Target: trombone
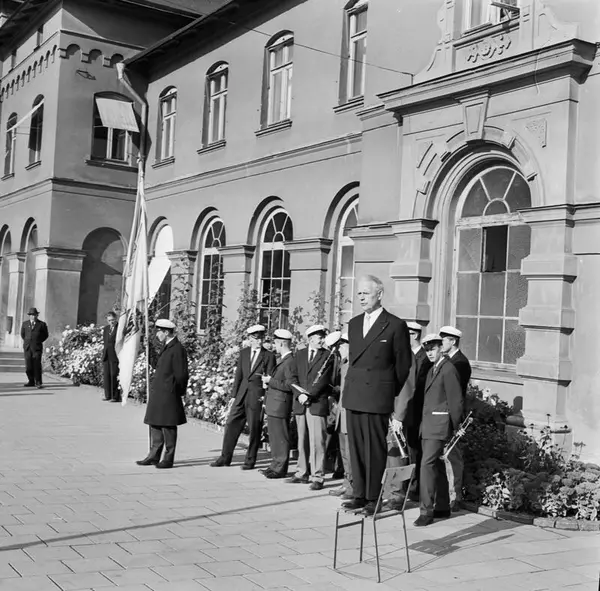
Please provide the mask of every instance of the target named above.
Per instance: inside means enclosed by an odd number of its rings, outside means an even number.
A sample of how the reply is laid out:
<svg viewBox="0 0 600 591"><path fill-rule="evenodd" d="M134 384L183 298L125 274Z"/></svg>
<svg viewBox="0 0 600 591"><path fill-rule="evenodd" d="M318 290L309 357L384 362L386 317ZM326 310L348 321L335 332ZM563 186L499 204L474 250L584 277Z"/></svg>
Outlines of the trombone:
<svg viewBox="0 0 600 591"><path fill-rule="evenodd" d="M444 451L441 457L444 461L447 461L449 455L452 450L457 444L460 439L466 434L466 430L473 421L472 411L469 412L451 439L444 447Z"/></svg>

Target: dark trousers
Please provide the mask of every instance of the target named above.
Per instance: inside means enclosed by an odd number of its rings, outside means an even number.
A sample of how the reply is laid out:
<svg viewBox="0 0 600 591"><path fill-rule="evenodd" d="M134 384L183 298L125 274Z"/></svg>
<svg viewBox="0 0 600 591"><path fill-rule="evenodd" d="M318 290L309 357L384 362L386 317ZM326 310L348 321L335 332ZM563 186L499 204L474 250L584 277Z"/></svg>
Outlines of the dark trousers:
<svg viewBox="0 0 600 591"><path fill-rule="evenodd" d="M378 414L364 413L347 410L347 423L353 483L353 491L355 498L374 502L378 499L381 488L381 481L386 468L387 456L387 443L386 439L389 426L389 414Z"/></svg>
<svg viewBox="0 0 600 591"><path fill-rule="evenodd" d="M339 431L337 432L339 439L339 448L343 466L344 474L344 478L343 487L348 493L352 494L353 490L353 486L352 471L350 457L348 435Z"/></svg>
<svg viewBox="0 0 600 591"><path fill-rule="evenodd" d="M326 443L326 469L331 469L332 473L340 474L344 472L344 469L342 457L340 440L338 431L335 430L327 434Z"/></svg>
<svg viewBox="0 0 600 591"><path fill-rule="evenodd" d="M103 374L104 396L105 400L119 400L120 398L118 387L118 379L119 367L118 360L114 361L107 360L103 362Z"/></svg>
<svg viewBox="0 0 600 591"><path fill-rule="evenodd" d="M289 418L280 418L268 416L267 421L269 438L269 442L271 450L272 460L269 469L278 474L287 474L288 468L290 447L289 430Z"/></svg>
<svg viewBox="0 0 600 591"><path fill-rule="evenodd" d="M421 439L422 451L422 457L420 471L420 511L421 515L433 516L434 510L444 511L448 511L450 507L449 488L444 461L441 458L444 448L445 441Z"/></svg>
<svg viewBox="0 0 600 591"><path fill-rule="evenodd" d="M260 445L262 433L262 403L256 407L252 407L249 403L249 397L247 394L244 399L238 404L234 404L231 409L225 427L221 457L228 465L232 460L233 454L239 438L247 421L249 432L249 443L245 459L245 464L253 467L256 461L257 455Z"/></svg>
<svg viewBox="0 0 600 591"><path fill-rule="evenodd" d="M160 426L150 425L150 451L148 457L158 461L160 461L164 447L164 456L163 461L173 465L177 439L177 426Z"/></svg>
<svg viewBox="0 0 600 591"><path fill-rule="evenodd" d="M24 354L26 366L26 375L30 384L41 385L42 383L42 351L34 351L30 349L25 349Z"/></svg>
<svg viewBox="0 0 600 591"><path fill-rule="evenodd" d="M405 431L405 436L407 441L410 464L414 462L415 466L414 476L411 489L408 493L415 496L419 495L420 470L422 459L422 453L421 440L419 435L420 425L413 427L407 427ZM406 484L408 487L408 482Z"/></svg>

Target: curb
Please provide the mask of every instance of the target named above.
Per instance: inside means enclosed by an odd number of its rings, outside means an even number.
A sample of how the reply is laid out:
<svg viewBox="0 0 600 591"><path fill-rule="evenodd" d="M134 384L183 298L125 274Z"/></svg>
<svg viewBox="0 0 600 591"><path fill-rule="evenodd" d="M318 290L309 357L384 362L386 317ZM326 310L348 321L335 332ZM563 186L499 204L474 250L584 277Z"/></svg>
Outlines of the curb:
<svg viewBox="0 0 600 591"><path fill-rule="evenodd" d="M542 518L520 513L514 513L502 510L497 510L484 506L479 506L475 503L462 501L462 506L465 510L487 516L496 519L500 519L514 522L526 525L531 525L544 528L551 529L574 531L600 531L600 521L579 520L564 518Z"/></svg>

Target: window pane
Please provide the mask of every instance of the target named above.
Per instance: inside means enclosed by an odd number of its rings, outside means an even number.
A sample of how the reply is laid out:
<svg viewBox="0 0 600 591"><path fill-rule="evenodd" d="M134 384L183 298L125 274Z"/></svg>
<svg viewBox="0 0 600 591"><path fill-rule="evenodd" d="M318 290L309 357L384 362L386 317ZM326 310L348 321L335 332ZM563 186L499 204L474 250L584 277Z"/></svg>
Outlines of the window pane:
<svg viewBox="0 0 600 591"><path fill-rule="evenodd" d="M111 159L123 161L127 159L126 149L127 139L127 132L123 130L118 130L114 129L116 130L111 130L112 136L112 150L110 156Z"/></svg>
<svg viewBox="0 0 600 591"><path fill-rule="evenodd" d="M273 277L283 277L283 271L284 273L283 264L283 260L284 250L276 250L272 252L273 260Z"/></svg>
<svg viewBox="0 0 600 591"><path fill-rule="evenodd" d="M520 310L527 304L528 286L528 280L519 273L516 272L507 273L506 317L518 317Z"/></svg>
<svg viewBox="0 0 600 591"><path fill-rule="evenodd" d="M271 107L271 122L277 122L281 120L281 111L282 89L283 79L282 81L283 72L278 72L272 75L271 88L271 98L272 102Z"/></svg>
<svg viewBox="0 0 600 591"><path fill-rule="evenodd" d="M479 287L480 275L477 273L459 273L457 279L457 309L456 313L459 315L478 315Z"/></svg>
<svg viewBox="0 0 600 591"><path fill-rule="evenodd" d="M286 251L284 251L284 272L283 276L287 278L291 277L290 260L290 253Z"/></svg>
<svg viewBox="0 0 600 591"><path fill-rule="evenodd" d="M516 364L517 359L523 356L525 349L525 330L520 326L516 320L507 320L505 330L504 357L503 362L509 364Z"/></svg>
<svg viewBox="0 0 600 591"><path fill-rule="evenodd" d="M355 205L349 213L344 225L343 234L344 236L348 235L349 230L356 227L358 225L357 212L357 208Z"/></svg>
<svg viewBox="0 0 600 591"><path fill-rule="evenodd" d="M459 244L458 271L479 271L481 268L481 251L482 229L477 228L473 229L461 229L459 232Z"/></svg>
<svg viewBox="0 0 600 591"><path fill-rule="evenodd" d="M462 217L468 217L481 216L488 202L488 200L480 181L478 180L470 190L463 207Z"/></svg>
<svg viewBox="0 0 600 591"><path fill-rule="evenodd" d="M275 229L274 220L270 219L267 225L267 227L265 231L264 240L265 243L272 243L274 240L275 233Z"/></svg>
<svg viewBox="0 0 600 591"><path fill-rule="evenodd" d="M353 54L354 60L354 68L352 94L353 97L364 95L363 80L364 63L366 55L366 36L354 42L354 50Z"/></svg>
<svg viewBox="0 0 600 591"><path fill-rule="evenodd" d="M506 200L512 212L522 209L526 209L531 207L531 196L529 187L527 182L521 175L517 174L514 179L507 195Z"/></svg>
<svg viewBox="0 0 600 591"><path fill-rule="evenodd" d="M272 251L266 251L263 253L262 266L262 278L270 278L271 276Z"/></svg>
<svg viewBox="0 0 600 591"><path fill-rule="evenodd" d="M340 277L352 277L354 274L354 246L352 245L342 246L341 253L341 258Z"/></svg>
<svg viewBox="0 0 600 591"><path fill-rule="evenodd" d="M507 207L503 201L499 201L497 200L489 203L485 210L484 215L488 216L489 215L494 215L505 214L509 213Z"/></svg>
<svg viewBox="0 0 600 591"><path fill-rule="evenodd" d="M284 308L288 308L290 303L291 280L288 279L283 281L282 290L283 291L282 298L282 305Z"/></svg>
<svg viewBox="0 0 600 591"><path fill-rule="evenodd" d="M274 69L282 66L284 62L283 58L284 48L283 46L279 46L271 51L271 68Z"/></svg>
<svg viewBox="0 0 600 591"><path fill-rule="evenodd" d="M479 337L478 341L479 349L478 360L483 361L499 363L503 360L501 359L502 351L502 333L503 323L502 319L488 319L482 318L479 324ZM461 347L464 341L461 338Z"/></svg>
<svg viewBox="0 0 600 591"><path fill-rule="evenodd" d="M211 120L211 136L210 141L213 142L220 140L219 134L219 130L220 112L221 107L220 100L219 99L212 101Z"/></svg>
<svg viewBox="0 0 600 591"><path fill-rule="evenodd" d="M92 157L97 158L103 159L107 158L108 134L108 128L101 126L94 126L94 135L92 149Z"/></svg>
<svg viewBox="0 0 600 591"><path fill-rule="evenodd" d="M510 226L509 232L508 269L513 269L520 270L522 260L530 254L531 230L530 226L526 225L520 225L518 226Z"/></svg>
<svg viewBox="0 0 600 591"><path fill-rule="evenodd" d="M365 31L367 27L367 10L362 10L356 14L356 28L355 30L357 33Z"/></svg>
<svg viewBox="0 0 600 591"><path fill-rule="evenodd" d="M515 171L505 168L497 168L491 170L483 175L483 182L491 200L492 199L504 199L509 185L515 174Z"/></svg>
<svg viewBox="0 0 600 591"><path fill-rule="evenodd" d="M507 252L508 226L493 226L484 228L483 240L484 244L484 255L482 263L482 272L489 273L505 271L507 263Z"/></svg>
<svg viewBox="0 0 600 591"><path fill-rule="evenodd" d="M482 281L480 313L485 316L497 316L502 317L504 313L505 283L506 273L485 273L481 275Z"/></svg>
<svg viewBox="0 0 600 591"><path fill-rule="evenodd" d="M456 327L464 333L460 343L460 348L469 359L476 359L477 328L478 319L472 318L465 318L457 316L456 321Z"/></svg>

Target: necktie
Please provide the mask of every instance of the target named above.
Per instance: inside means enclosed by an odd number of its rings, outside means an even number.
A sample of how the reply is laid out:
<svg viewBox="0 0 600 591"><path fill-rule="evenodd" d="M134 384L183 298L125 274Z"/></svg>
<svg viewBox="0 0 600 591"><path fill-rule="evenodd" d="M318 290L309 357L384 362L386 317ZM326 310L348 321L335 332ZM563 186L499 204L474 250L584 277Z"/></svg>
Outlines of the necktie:
<svg viewBox="0 0 600 591"><path fill-rule="evenodd" d="M313 349L311 349L309 355L309 364L311 364L314 358L315 352L315 350Z"/></svg>
<svg viewBox="0 0 600 591"><path fill-rule="evenodd" d="M364 328L364 332L363 336L366 337L371 327L371 318L369 314L365 314Z"/></svg>
<svg viewBox="0 0 600 591"><path fill-rule="evenodd" d="M257 351L256 349L252 351L251 368L252 369L253 369L257 359L258 355L258 349Z"/></svg>

